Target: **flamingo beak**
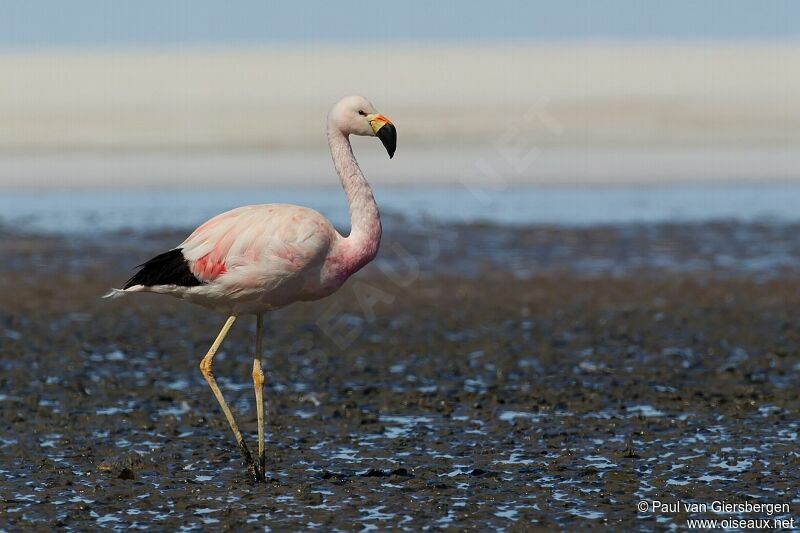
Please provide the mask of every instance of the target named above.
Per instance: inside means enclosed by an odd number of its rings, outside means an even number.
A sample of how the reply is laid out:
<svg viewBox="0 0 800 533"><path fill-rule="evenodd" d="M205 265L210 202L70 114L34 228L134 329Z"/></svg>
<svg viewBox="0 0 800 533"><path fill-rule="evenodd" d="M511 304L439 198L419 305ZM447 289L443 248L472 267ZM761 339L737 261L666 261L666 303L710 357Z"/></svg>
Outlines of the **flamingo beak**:
<svg viewBox="0 0 800 533"><path fill-rule="evenodd" d="M397 136L395 127L391 121L388 118L381 114L369 114L367 118L374 133L380 139L391 159L395 153Z"/></svg>

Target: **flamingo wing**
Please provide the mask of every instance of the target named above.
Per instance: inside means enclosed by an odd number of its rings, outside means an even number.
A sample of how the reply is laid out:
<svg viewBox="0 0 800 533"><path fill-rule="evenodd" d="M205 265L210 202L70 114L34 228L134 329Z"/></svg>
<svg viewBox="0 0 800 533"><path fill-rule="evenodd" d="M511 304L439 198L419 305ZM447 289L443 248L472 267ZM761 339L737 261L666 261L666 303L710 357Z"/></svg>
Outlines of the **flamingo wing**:
<svg viewBox="0 0 800 533"><path fill-rule="evenodd" d="M203 282L196 277L191 270L188 262L183 255L182 251L178 248L158 255L139 266L140 270L125 283L124 289L139 285L145 286L166 285L175 285L188 287L201 285Z"/></svg>
<svg viewBox="0 0 800 533"><path fill-rule="evenodd" d="M329 222L316 211L299 206L268 204L241 207L214 217L196 230L179 246L192 274L204 284L224 278L224 283L242 288L257 288L268 289L324 258L336 233Z"/></svg>
<svg viewBox="0 0 800 533"><path fill-rule="evenodd" d="M321 264L337 234L327 220L315 210L291 205L267 204L241 207L218 215L197 228L187 239L176 248L161 254L140 265L141 269L125 284L125 289L138 285L149 287L168 285L191 287L215 283L224 284L229 290L246 289L272 290L312 265Z"/></svg>

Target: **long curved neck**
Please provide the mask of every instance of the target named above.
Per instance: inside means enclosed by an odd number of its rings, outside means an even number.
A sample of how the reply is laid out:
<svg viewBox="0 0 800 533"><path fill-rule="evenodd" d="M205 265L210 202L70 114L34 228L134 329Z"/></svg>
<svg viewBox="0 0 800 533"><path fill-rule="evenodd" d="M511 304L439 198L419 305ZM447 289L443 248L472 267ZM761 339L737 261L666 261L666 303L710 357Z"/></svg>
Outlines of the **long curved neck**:
<svg viewBox="0 0 800 533"><path fill-rule="evenodd" d="M351 252L358 256L353 258L358 264L357 269L371 260L377 252L381 237L382 230L378 207L373 195L372 189L363 175L353 153L349 139L339 128L329 122L327 129L328 140L333 161L335 168L347 197L351 223L351 230L349 236L345 239Z"/></svg>

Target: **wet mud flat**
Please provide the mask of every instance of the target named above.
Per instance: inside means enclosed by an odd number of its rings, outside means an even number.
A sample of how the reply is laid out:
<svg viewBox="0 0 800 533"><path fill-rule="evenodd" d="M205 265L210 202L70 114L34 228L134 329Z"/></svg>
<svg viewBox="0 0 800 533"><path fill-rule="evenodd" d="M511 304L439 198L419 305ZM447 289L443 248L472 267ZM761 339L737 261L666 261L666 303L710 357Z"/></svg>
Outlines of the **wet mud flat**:
<svg viewBox="0 0 800 533"><path fill-rule="evenodd" d="M259 529L509 529L611 525L624 528L683 527L690 514L638 512L639 501L790 503L791 511L771 516L798 517L800 508L800 317L800 273L790 268L799 239L791 228L721 223L715 226L570 229L444 228L436 246L390 234L379 262L326 301L289 307L269 318L265 339L267 418L267 485L249 483L226 423L197 366L225 318L167 298L149 295L110 302L97 297L127 278L131 266L179 239L172 233L71 238L5 233L0 241L4 259L0 275L0 526L9 529L63 526L74 529L135 527ZM254 320L244 316L237 322L214 363L218 381L254 449L256 424L251 376Z"/></svg>

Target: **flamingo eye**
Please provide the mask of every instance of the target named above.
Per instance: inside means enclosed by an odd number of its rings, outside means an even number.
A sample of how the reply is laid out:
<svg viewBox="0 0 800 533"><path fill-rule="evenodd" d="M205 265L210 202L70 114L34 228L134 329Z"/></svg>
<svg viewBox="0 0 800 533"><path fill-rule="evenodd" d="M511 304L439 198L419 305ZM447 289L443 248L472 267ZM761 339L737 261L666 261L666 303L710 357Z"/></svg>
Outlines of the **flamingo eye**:
<svg viewBox="0 0 800 533"><path fill-rule="evenodd" d="M363 110L360 110L359 109L358 114L362 116L366 116L366 114Z"/></svg>

